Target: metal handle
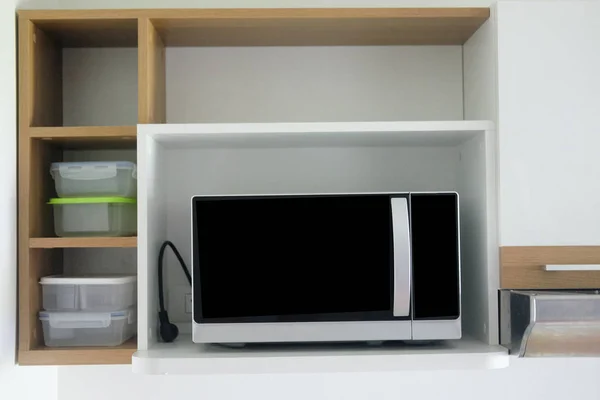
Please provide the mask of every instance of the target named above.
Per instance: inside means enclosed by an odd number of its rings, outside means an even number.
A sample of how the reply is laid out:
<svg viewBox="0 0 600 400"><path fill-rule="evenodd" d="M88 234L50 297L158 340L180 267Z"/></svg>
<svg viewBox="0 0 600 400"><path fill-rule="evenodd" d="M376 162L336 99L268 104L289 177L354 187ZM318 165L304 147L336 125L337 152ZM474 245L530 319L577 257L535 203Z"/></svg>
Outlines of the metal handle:
<svg viewBox="0 0 600 400"><path fill-rule="evenodd" d="M581 264L561 265L558 264L554 265L545 265L544 268L547 271L600 271L600 264Z"/></svg>
<svg viewBox="0 0 600 400"><path fill-rule="evenodd" d="M410 316L410 307L411 287L410 283L411 275L411 254L408 205L407 198L391 198L392 221L393 233L394 273L393 316Z"/></svg>

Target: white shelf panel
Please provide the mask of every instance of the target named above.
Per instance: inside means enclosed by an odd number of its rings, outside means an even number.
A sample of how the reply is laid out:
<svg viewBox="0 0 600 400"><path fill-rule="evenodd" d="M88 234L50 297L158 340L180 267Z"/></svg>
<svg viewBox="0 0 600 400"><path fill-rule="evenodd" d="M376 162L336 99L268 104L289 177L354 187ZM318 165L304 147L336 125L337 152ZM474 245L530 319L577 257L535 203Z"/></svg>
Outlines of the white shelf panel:
<svg viewBox="0 0 600 400"><path fill-rule="evenodd" d="M372 146L377 147L394 145L411 146L455 146L461 144L477 135L494 129L494 124L489 121L417 121L413 122L342 122L320 123L254 123L232 124L160 124L138 125L138 133L147 135L168 148L188 148L192 147L211 148L323 147L339 146L348 147Z"/></svg>
<svg viewBox="0 0 600 400"><path fill-rule="evenodd" d="M133 371L137 373L178 375L193 374L240 374L374 372L390 371L496 369L508 367L510 358L506 348L499 346L491 346L475 340L466 338L460 340L424 345L399 345L385 344L379 347L356 344L286 345L234 349L216 345L192 344L190 336L183 336L174 343L158 343L148 350L136 352L133 356Z"/></svg>

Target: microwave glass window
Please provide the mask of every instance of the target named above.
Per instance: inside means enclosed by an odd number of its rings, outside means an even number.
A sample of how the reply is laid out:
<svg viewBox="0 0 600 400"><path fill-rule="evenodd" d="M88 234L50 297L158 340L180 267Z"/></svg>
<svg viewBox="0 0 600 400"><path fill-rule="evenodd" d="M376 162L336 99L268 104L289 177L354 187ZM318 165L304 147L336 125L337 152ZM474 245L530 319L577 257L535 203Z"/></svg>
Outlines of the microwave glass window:
<svg viewBox="0 0 600 400"><path fill-rule="evenodd" d="M370 195L366 196L346 196L234 198L202 198L195 200L196 233L195 272L200 278L200 285L195 285L195 297L201 300L196 305L195 320L222 322L254 322L315 320L346 320L375 319L382 313L390 314L392 279L392 233L389 196Z"/></svg>

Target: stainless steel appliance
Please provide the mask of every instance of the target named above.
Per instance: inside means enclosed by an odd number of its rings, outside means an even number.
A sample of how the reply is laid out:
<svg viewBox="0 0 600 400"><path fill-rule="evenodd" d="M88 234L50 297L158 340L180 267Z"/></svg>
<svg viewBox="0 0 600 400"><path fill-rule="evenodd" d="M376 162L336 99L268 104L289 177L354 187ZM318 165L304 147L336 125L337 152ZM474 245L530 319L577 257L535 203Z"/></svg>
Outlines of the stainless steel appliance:
<svg viewBox="0 0 600 400"><path fill-rule="evenodd" d="M500 337L501 344L508 348L512 354L522 357L588 356L600 356L600 293L594 290L566 291L549 291L501 290L500 295L500 320L501 324Z"/></svg>
<svg viewBox="0 0 600 400"><path fill-rule="evenodd" d="M396 193L240 196L196 196L192 198L193 298L193 341L200 343L299 342L417 340L459 339L461 335L459 200L456 192Z"/></svg>

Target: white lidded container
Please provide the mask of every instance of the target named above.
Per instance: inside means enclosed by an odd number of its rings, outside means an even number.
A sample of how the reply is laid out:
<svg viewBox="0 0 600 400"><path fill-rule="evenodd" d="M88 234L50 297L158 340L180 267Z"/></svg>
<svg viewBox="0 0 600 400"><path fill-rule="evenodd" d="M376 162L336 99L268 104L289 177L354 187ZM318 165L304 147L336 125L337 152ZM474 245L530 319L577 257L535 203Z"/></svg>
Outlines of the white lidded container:
<svg viewBox="0 0 600 400"><path fill-rule="evenodd" d="M71 277L56 275L41 278L40 282L43 293L43 308L47 311L115 311L125 309L136 304L137 294L137 277L128 275L85 276Z"/></svg>
<svg viewBox="0 0 600 400"><path fill-rule="evenodd" d="M39 313L39 318L42 323L45 345L49 347L78 346L118 346L136 334L136 312L134 307L124 310L109 312L77 312L43 311Z"/></svg>
<svg viewBox="0 0 600 400"><path fill-rule="evenodd" d="M109 196L130 197L136 197L137 193L137 173L136 166L133 162L120 161L116 162L64 162L52 163L50 172L55 182L56 191L59 197Z"/></svg>
<svg viewBox="0 0 600 400"><path fill-rule="evenodd" d="M80 198L55 198L48 201L54 208L54 223L56 236L63 237L106 236L131 236L137 234L137 216L136 199L120 197L90 197Z"/></svg>

